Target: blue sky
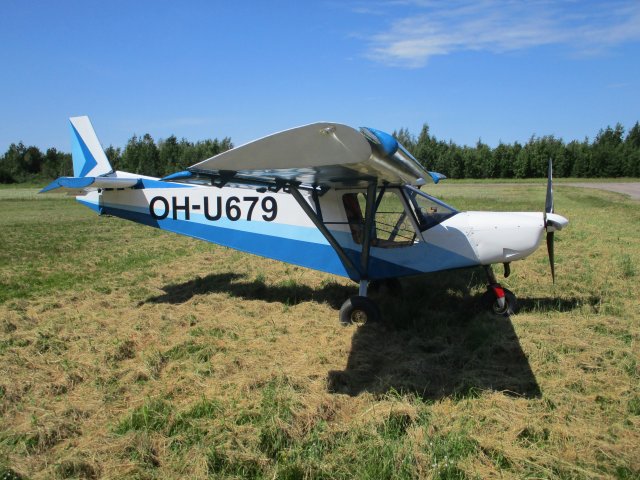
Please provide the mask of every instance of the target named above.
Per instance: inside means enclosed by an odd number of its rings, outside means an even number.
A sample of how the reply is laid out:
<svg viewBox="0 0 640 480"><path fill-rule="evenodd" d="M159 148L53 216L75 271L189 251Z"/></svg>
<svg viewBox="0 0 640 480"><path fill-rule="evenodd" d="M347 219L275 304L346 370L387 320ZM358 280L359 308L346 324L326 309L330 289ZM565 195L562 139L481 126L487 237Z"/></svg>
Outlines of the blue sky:
<svg viewBox="0 0 640 480"><path fill-rule="evenodd" d="M640 0L591 1L401 0L340 1L336 0L294 1L68 1L2 0L0 7L0 153L15 141L69 151L67 117L89 114L103 145L124 146L131 135L149 133L157 140L173 134L192 140L229 136L238 145L273 132L316 121L326 120L390 131L404 126L417 135L425 121L438 138L472 146L479 138L493 146L501 142L525 141L532 135L554 135L569 140L595 136L600 128L620 122L629 129L640 117Z"/></svg>

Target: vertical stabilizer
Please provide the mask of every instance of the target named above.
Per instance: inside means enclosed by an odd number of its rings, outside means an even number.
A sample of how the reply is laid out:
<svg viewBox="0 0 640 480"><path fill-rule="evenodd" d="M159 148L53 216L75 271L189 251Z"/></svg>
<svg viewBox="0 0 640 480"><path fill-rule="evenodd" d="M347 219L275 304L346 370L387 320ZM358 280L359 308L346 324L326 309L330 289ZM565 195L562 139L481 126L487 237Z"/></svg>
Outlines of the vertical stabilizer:
<svg viewBox="0 0 640 480"><path fill-rule="evenodd" d="M72 142L72 153L74 176L77 177L98 176L111 173L113 170L102 148L89 119L88 116L70 117Z"/></svg>

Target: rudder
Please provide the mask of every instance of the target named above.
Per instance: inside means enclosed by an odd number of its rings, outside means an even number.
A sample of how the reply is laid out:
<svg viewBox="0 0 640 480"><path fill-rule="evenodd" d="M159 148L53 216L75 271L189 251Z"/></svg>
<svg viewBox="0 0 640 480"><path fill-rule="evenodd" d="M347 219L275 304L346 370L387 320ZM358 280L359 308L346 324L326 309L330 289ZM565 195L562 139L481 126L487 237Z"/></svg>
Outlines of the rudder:
<svg viewBox="0 0 640 480"><path fill-rule="evenodd" d="M102 148L91 123L88 116L70 117L70 122L72 142L72 153L74 177L98 176L111 173L113 170Z"/></svg>

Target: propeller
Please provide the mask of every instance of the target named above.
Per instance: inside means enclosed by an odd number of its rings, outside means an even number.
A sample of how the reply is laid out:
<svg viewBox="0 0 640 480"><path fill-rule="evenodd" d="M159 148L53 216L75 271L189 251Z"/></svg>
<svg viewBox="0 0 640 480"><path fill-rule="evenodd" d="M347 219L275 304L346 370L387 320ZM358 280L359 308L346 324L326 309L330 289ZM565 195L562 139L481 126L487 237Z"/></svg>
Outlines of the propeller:
<svg viewBox="0 0 640 480"><path fill-rule="evenodd" d="M553 189L552 184L552 161L550 157L549 162L548 173L547 192L546 197L544 218L545 222L545 228L547 232L546 239L548 253L552 277L554 284L555 282L554 251L554 231L561 230L570 222L564 217L554 213Z"/></svg>
<svg viewBox="0 0 640 480"><path fill-rule="evenodd" d="M549 157L548 172L548 176L546 197L545 206L545 227L547 231L546 237L546 241L553 283L555 284L554 250L554 233L555 229L550 229L550 224L548 218L549 214L553 214L554 207L552 179L552 159Z"/></svg>

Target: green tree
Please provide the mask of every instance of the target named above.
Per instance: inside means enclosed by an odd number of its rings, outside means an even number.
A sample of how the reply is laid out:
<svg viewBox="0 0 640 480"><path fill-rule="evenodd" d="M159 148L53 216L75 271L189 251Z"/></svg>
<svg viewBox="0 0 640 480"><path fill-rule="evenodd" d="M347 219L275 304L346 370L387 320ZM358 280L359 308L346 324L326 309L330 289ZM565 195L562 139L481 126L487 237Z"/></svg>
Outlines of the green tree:
<svg viewBox="0 0 640 480"><path fill-rule="evenodd" d="M392 133L393 137L401 144L415 157L416 155L416 150L417 140L415 136L411 134L407 128L400 128L399 130Z"/></svg>
<svg viewBox="0 0 640 480"><path fill-rule="evenodd" d="M624 148L624 161L623 176L637 177L640 176L640 123L638 121L629 131L625 139Z"/></svg>
<svg viewBox="0 0 640 480"><path fill-rule="evenodd" d="M6 154L3 154L0 158L0 184L6 184L15 182L9 168L9 163L5 160Z"/></svg>
<svg viewBox="0 0 640 480"><path fill-rule="evenodd" d="M512 145L505 144L500 142L498 146L494 149L493 154L496 163L497 173L497 177L502 178L514 178L514 167L517 155L522 147L517 141Z"/></svg>
<svg viewBox="0 0 640 480"><path fill-rule="evenodd" d="M26 180L27 175L23 159L27 149L21 141L18 144L12 143L3 156L2 161L2 177L4 183L10 183L21 182Z"/></svg>
<svg viewBox="0 0 640 480"><path fill-rule="evenodd" d="M476 178L499 178L499 169L491 148L480 140L477 141L476 148L476 160L477 164L474 168L474 172L477 176Z"/></svg>
<svg viewBox="0 0 640 480"><path fill-rule="evenodd" d="M183 137L180 142L180 159L176 170L183 170L203 159L199 158L195 147L194 143L190 142Z"/></svg>
<svg viewBox="0 0 640 480"><path fill-rule="evenodd" d="M111 166L114 171L121 170L122 158L122 152L120 148L116 148L111 145L105 149L105 154Z"/></svg>
<svg viewBox="0 0 640 480"><path fill-rule="evenodd" d="M164 140L159 141L158 145L159 155L159 160L164 169L164 175L173 173L179 170L178 166L180 161L182 145L178 143L176 135L172 135Z"/></svg>
<svg viewBox="0 0 640 480"><path fill-rule="evenodd" d="M437 140L429 134L429 126L425 123L423 126L414 149L416 159L424 166L428 169L433 169L437 154L436 144L437 146Z"/></svg>
<svg viewBox="0 0 640 480"><path fill-rule="evenodd" d="M624 127L619 123L612 129L609 125L605 130L600 130L594 141L592 146L591 167L589 172L589 176L598 177L616 177L621 176L624 169L624 142L623 138L624 132Z"/></svg>
<svg viewBox="0 0 640 480"><path fill-rule="evenodd" d="M160 165L158 150L151 135L147 133L141 138L134 135L129 141L123 152L122 158L123 170L135 173L152 176L161 176L164 172Z"/></svg>
<svg viewBox="0 0 640 480"><path fill-rule="evenodd" d="M23 156L22 160L24 172L28 175L40 174L42 168L43 158L42 152L35 146L29 146Z"/></svg>
<svg viewBox="0 0 640 480"><path fill-rule="evenodd" d="M67 153L57 151L55 148L49 148L46 152L42 164L42 176L48 179L54 179L61 176L73 176L73 171L71 159L71 155Z"/></svg>
<svg viewBox="0 0 640 480"><path fill-rule="evenodd" d="M568 144L566 150L567 156L570 160L571 168L569 176L578 177L587 177L590 168L591 158L591 152L589 142L586 137L582 142L575 140Z"/></svg>

